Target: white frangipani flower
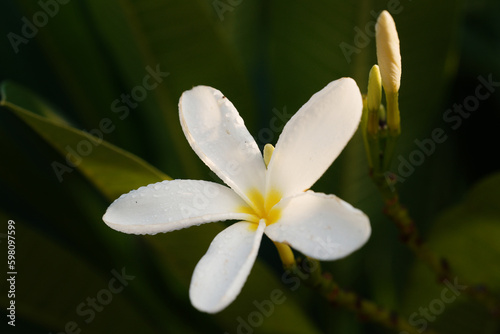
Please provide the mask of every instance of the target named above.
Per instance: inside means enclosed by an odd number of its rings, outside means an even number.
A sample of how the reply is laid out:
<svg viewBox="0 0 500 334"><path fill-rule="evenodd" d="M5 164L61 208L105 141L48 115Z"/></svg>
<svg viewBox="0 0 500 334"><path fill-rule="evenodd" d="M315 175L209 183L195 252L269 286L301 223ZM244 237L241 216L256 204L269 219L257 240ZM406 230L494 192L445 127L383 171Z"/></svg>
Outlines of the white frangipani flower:
<svg viewBox="0 0 500 334"><path fill-rule="evenodd" d="M287 244L306 255L321 260L333 260L344 257L362 246L369 237L371 230L367 216L337 197L308 190L329 167L353 135L360 121L362 108L362 98L356 83L351 78L342 78L329 84L313 96L290 120L283 129L267 167L258 147L232 103L218 90L205 86L198 86L182 94L179 109L182 128L193 150L229 187L208 181L183 180L165 181L143 187L123 195L110 205L102 219L112 228L126 233L147 234L166 232L204 223L226 220L238 221L218 234L194 270L190 288L190 301L199 310L212 313L222 310L237 297L253 266L264 233L275 242Z"/></svg>

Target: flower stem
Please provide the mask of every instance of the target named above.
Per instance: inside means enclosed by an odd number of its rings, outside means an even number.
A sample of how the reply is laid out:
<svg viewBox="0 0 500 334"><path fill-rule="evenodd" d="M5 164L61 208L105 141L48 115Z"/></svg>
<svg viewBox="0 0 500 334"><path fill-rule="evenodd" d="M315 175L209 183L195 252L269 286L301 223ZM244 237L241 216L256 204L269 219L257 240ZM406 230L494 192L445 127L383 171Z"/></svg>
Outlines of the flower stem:
<svg viewBox="0 0 500 334"><path fill-rule="evenodd" d="M443 284L453 280L457 276L453 274L448 262L445 258L437 256L422 239L416 226L408 211L400 202L397 190L395 189L393 175L387 172L383 174L370 172L370 175L382 196L384 203L383 213L394 222L399 231L401 241L435 274L438 281ZM482 285L463 284L470 287L463 291L472 298L486 306L489 312L495 317L500 317L500 305L498 300L491 294L487 288Z"/></svg>
<svg viewBox="0 0 500 334"><path fill-rule="evenodd" d="M331 275L326 273L322 273L319 261L309 258L305 259L297 259L296 263L289 265L284 265L285 270L295 276L302 280L303 283L317 292L333 307L341 306L355 313L363 320L370 321L399 332L404 332L414 334L421 333L395 312L382 307L369 300L363 299L353 292L342 289L333 279ZM438 334L431 330L426 330L425 333L430 334Z"/></svg>

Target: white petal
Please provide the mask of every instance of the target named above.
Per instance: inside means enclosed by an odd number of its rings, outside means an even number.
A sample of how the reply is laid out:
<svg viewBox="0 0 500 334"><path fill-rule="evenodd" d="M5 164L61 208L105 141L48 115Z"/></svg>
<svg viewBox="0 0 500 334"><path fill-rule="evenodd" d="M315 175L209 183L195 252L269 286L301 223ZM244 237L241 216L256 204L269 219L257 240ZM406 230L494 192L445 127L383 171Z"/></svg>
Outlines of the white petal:
<svg viewBox="0 0 500 334"><path fill-rule="evenodd" d="M127 233L140 234L154 234L160 232L166 232L204 223L231 219L240 220L248 220L250 215L238 212L238 208L246 204L232 189L213 182L189 180L171 180L148 185L123 195L113 202L108 208L103 218L106 224L116 230Z"/></svg>
<svg viewBox="0 0 500 334"><path fill-rule="evenodd" d="M315 94L311 98L290 120L285 126L283 131L279 138L268 167L268 180L267 189L274 188L280 191L284 197L290 196L309 189L322 175L340 153L355 132L360 122L362 109L362 98L358 87L352 78L343 78L332 82Z"/></svg>
<svg viewBox="0 0 500 334"><path fill-rule="evenodd" d="M205 86L198 86L188 91L184 92L180 99L179 108L181 124L184 132L192 148L205 163L228 185L250 203L246 195L251 189L255 189L262 193L265 185L265 167L261 153L255 141L246 128L242 119L233 105L221 92L213 88Z"/></svg>
<svg viewBox="0 0 500 334"><path fill-rule="evenodd" d="M256 258L265 226L264 222L262 219L258 227L254 223L240 222L234 224L224 230L215 237L210 246L207 252L199 262L194 271L190 287L190 298L192 303L198 310L210 313L215 313L220 311L230 304L237 296L240 292L252 268Z"/></svg>
<svg viewBox="0 0 500 334"><path fill-rule="evenodd" d="M285 243L306 255L321 260L333 260L344 257L361 247L367 240L371 233L371 229L368 218L364 213L333 195L328 195L308 191L294 197L282 200L278 205L283 207L280 219L275 223L266 227L265 234L274 241Z"/></svg>

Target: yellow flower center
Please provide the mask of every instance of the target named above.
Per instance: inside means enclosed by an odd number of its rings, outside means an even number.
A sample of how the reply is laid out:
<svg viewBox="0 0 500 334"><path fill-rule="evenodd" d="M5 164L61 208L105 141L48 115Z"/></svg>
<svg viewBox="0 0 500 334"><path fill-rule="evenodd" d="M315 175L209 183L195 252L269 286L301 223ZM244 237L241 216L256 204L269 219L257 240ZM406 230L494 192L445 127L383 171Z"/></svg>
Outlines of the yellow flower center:
<svg viewBox="0 0 500 334"><path fill-rule="evenodd" d="M282 196L280 192L274 189L272 189L267 193L265 197L259 191L255 189L251 189L247 194L248 198L249 198L253 205L247 205L239 207L238 211L252 215L252 217L249 221L258 225L260 220L264 218L266 225L270 225L276 222L280 218L281 214L281 209L274 207L280 201Z"/></svg>

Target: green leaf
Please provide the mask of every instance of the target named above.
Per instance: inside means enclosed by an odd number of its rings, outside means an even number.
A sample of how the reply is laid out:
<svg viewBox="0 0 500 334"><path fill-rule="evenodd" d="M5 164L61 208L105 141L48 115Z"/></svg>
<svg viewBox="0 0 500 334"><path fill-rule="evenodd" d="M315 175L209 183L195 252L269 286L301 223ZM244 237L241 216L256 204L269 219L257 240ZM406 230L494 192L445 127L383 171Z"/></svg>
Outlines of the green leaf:
<svg viewBox="0 0 500 334"><path fill-rule="evenodd" d="M169 177L139 158L105 141L104 137L116 128L110 118L103 118L100 123L100 127L90 131L94 136L69 126L54 113L51 107L35 94L20 86L10 82L4 82L0 87L2 96L1 105L20 118L43 138L63 156L61 160L52 162L52 167L59 182L64 180L65 174L73 172L76 166L108 199L113 200L122 194L147 184L167 179ZM52 118L46 118L48 109Z"/></svg>
<svg viewBox="0 0 500 334"><path fill-rule="evenodd" d="M469 192L461 203L443 213L435 223L429 237L429 246L434 251L448 260L458 285L467 287L457 289L459 297L448 303L447 298L453 297L453 293L444 291L450 290L447 285L439 285L431 272L419 262L413 267L404 308L409 314L417 312L416 321L426 318L420 313L420 307L429 308L436 329L456 333L496 333L500 327L500 321L494 321L483 305L471 300L463 293L463 289L471 289L485 287L500 301L500 269L497 262L500 257L500 209L497 202L500 197L500 172L486 178L480 182ZM441 304L445 306L443 312L436 312ZM461 319L454 321L449 319Z"/></svg>
<svg viewBox="0 0 500 334"><path fill-rule="evenodd" d="M16 313L18 318L26 318L54 332L66 331L70 328L78 328L85 332L99 333L122 332L153 333L159 332L149 323L148 312L138 312L135 305L134 286L139 281L130 267L109 267L108 271L103 273L76 254L69 251L42 232L29 227L21 221L15 221L12 237L15 242L15 258L14 271L18 273L6 277L15 277L15 299ZM128 277L122 282L114 278L122 275L122 270ZM115 323L107 321L108 317L123 320ZM9 300L2 298L2 307L6 308ZM2 244L7 242L7 238L1 238ZM3 222L5 215L0 213Z"/></svg>
<svg viewBox="0 0 500 334"><path fill-rule="evenodd" d="M437 251L448 259L454 271L461 277L466 277L469 282L482 283L500 295L500 268L497 264L500 257L500 245L498 241L500 237L500 207L498 203L500 196L500 172L484 179L474 186L459 205L447 211L437 220L430 236L429 242Z"/></svg>
<svg viewBox="0 0 500 334"><path fill-rule="evenodd" d="M382 0L292 2L286 1L221 1L232 7L220 17L212 1L107 0L83 1L59 6L59 11L20 52L2 63L4 73L48 96L84 128L98 128L102 117L119 117L110 107L113 102L142 84L148 66L157 66L171 74L135 108L130 108L130 116L106 139L141 156L174 176L197 178L205 167L190 149L179 127L176 104L181 93L197 84L208 84L222 90L236 106L260 144L277 141L280 126L316 91L332 80L345 75L355 77L363 92L370 66L376 61L373 38L348 63L339 46L342 41L354 45L357 28L364 30L367 23L373 21L370 10L377 11L397 2ZM414 141L429 135L447 106L441 103L447 99L447 83L453 78L457 57L455 50L462 1L439 1L400 1L402 11L394 16L400 35L403 57L403 78L401 96L403 134L397 149L405 157L415 148ZM406 274L406 253L398 243L393 227L381 217L378 195L369 180L360 136L357 136L314 189L337 194L368 213L372 221L373 233L367 245L353 256L325 265L344 284L388 307L397 302L398 291ZM159 283L144 279L149 284L157 283L154 290L173 309L183 304L177 314L186 323L197 323L199 329L214 318L230 332L235 332L236 315L244 317L252 313L252 298L260 300L269 293L259 271L254 271L235 305L248 301L246 308L227 309L230 315L204 316L192 309L187 298L187 285L194 266L222 225L214 225L146 238L124 235L119 239L113 230L101 237L108 248L114 241L126 239L139 247L126 247L131 255L144 248L149 249L141 260L146 260L141 276L159 269L163 274ZM73 241L82 229L88 232L80 239L87 240L102 223L98 218L81 218L87 205L98 211L94 202L103 201L91 192L84 192L73 183L65 182L61 188L67 188L66 202L48 197L42 202L37 200L50 186L50 175L38 172L40 165L29 159L32 165L12 159L13 164L4 164L5 178L18 197L35 207L32 214L43 218L38 222L42 229L53 230L53 218L59 218L57 227L66 224L66 230L58 229L59 236L66 238L71 230ZM441 147L402 187L404 198L411 211L425 217L418 222L426 224L436 197L446 198L447 182L460 183L453 154ZM8 2L0 23L8 31L21 33L21 15L29 20L41 9L38 1L20 0ZM354 317L328 311L323 312L308 311L318 322L332 324L326 331L365 332ZM120 188L108 196L109 200L133 188L162 179L156 172L136 178L134 174L122 171L130 177L120 179ZM12 90L9 99L27 111L43 112L52 119L51 125L70 124L48 108L27 105L29 99L19 90L19 99ZM22 153L29 156L41 153L29 145L30 141L5 132L1 137L18 144ZM287 329L292 329L289 320L300 312L289 313L286 318L278 316L281 304L263 325L280 327L280 322L286 322ZM53 208L50 203L78 202L82 211ZM67 143L65 137L57 149L64 157ZM41 119L22 115L34 125L40 125ZM19 3L27 10L22 13L11 10ZM26 211L24 203L15 203L17 212ZM314 302L304 300L305 308L317 307ZM113 179L122 169L116 168L108 176ZM260 294L253 296L254 284L259 284ZM155 319L161 319L162 309L155 309ZM71 145L90 138L77 136ZM425 172L433 171L435 178L429 181ZM170 294L164 295L159 291L178 288ZM128 262L133 260L126 256L115 260ZM93 195L88 202L76 200ZM89 258L96 255L81 248ZM430 183L441 191L429 190ZM77 216L69 225L66 218ZM40 191L29 190L42 184ZM214 326L205 332L218 332ZM41 162L53 160L52 155ZM290 302L297 298L291 293Z"/></svg>
<svg viewBox="0 0 500 334"><path fill-rule="evenodd" d="M78 154L78 148L84 140L95 145L90 153L82 158L78 167L89 180L110 199L130 190L168 177L138 158L104 141L97 144L96 140L83 132L70 127L58 118L51 120L26 110L24 106L36 108L39 114L43 110L51 110L47 104L26 89L11 83L4 83L2 87L3 100L1 104L23 120L61 153L67 155L67 146L73 147ZM254 299L260 301L269 300L272 291L278 289L287 303L280 305L273 305L273 317L258 325L267 333L276 333L278 328L287 333L317 333L309 319L302 314L302 310L293 301L293 297L268 268L257 262L253 271L253 277L236 303L226 311L217 316L222 326L236 329L238 316L247 316L255 311ZM224 225L215 223L206 226L204 235L196 234L194 229L146 238L147 243L155 246L150 254L161 270L166 272L163 283L179 287L182 294L177 297L186 302L189 281L194 265L201 257L206 249L206 245L221 229ZM295 319L284 326L284 319ZM185 251L179 252L184 247Z"/></svg>

